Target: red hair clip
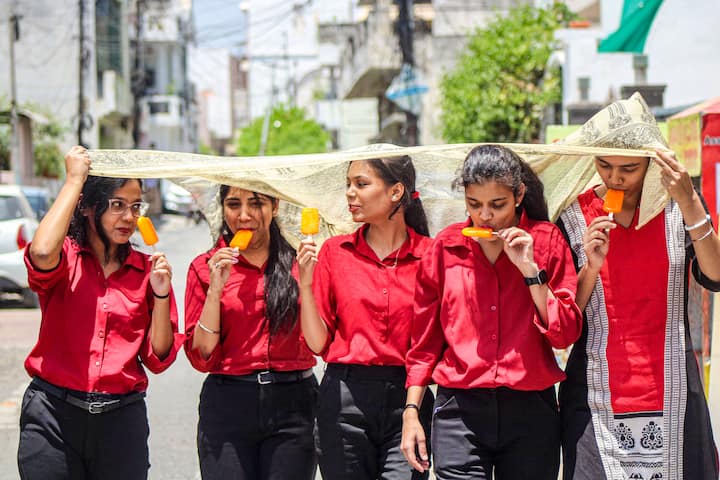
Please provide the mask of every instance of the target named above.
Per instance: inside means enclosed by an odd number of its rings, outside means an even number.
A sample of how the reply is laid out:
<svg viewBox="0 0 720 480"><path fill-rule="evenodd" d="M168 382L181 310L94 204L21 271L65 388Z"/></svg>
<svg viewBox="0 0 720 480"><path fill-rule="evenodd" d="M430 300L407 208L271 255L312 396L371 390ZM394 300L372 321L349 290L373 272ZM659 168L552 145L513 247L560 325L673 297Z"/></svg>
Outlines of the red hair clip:
<svg viewBox="0 0 720 480"><path fill-rule="evenodd" d="M415 200L420 198L420 193L418 191L414 191L413 193L412 191L411 197L414 201Z"/></svg>

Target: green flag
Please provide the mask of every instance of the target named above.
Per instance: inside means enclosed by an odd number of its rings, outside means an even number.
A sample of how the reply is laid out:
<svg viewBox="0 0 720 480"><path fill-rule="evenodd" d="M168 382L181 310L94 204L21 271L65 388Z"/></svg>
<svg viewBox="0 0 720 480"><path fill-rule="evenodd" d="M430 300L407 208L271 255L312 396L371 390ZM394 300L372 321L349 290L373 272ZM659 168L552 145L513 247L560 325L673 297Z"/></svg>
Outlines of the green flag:
<svg viewBox="0 0 720 480"><path fill-rule="evenodd" d="M662 0L624 0L623 11L620 28L599 43L598 52L620 52L643 53L646 39L656 14L662 3Z"/></svg>

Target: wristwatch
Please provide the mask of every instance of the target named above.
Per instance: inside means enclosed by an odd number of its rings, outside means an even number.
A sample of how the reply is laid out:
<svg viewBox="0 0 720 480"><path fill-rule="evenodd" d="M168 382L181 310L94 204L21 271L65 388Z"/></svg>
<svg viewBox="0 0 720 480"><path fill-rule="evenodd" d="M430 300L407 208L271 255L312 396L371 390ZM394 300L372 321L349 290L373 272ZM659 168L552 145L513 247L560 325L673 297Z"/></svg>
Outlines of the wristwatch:
<svg viewBox="0 0 720 480"><path fill-rule="evenodd" d="M540 269L535 277L526 277L524 278L526 285L530 286L535 285L542 285L547 283L548 279L547 273L544 269Z"/></svg>

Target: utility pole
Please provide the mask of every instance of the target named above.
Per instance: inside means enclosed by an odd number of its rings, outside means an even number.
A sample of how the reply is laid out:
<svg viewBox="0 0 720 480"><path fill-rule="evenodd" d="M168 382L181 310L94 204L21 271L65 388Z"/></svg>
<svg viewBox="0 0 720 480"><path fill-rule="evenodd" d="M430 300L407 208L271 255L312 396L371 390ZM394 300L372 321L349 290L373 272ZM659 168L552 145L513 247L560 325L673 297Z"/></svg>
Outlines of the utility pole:
<svg viewBox="0 0 720 480"><path fill-rule="evenodd" d="M23 176L23 166L20 158L17 100L14 47L15 42L20 39L19 22L21 16L14 14L10 16L9 27L9 46L11 102L10 109L10 123L11 127L10 148L11 169L14 171L15 184L22 184Z"/></svg>
<svg viewBox="0 0 720 480"><path fill-rule="evenodd" d="M399 0L398 34L402 57L403 64L407 64L411 67L415 66L413 46L414 25L413 12L413 0ZM406 111L406 137L408 146L413 146L418 145L418 116L411 112Z"/></svg>
<svg viewBox="0 0 720 480"><path fill-rule="evenodd" d="M135 53L133 71L131 78L132 83L131 88L133 96L133 128L132 132L133 146L136 149L140 147L140 140L141 100L145 90L145 77L143 57L143 19L145 8L145 0L136 0L136 24Z"/></svg>
<svg viewBox="0 0 720 480"><path fill-rule="evenodd" d="M77 131L77 145L84 145L83 136L83 131L86 127L85 96L85 74L88 61L88 53L85 48L85 0L79 0L78 4L79 10L79 51L78 74L78 96Z"/></svg>

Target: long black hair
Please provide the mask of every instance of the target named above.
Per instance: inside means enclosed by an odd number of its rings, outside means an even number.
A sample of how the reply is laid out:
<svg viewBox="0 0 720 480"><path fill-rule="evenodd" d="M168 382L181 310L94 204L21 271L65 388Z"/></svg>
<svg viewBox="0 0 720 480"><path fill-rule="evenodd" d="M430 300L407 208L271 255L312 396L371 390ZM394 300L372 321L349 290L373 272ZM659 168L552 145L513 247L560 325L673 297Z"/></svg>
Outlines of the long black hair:
<svg viewBox="0 0 720 480"><path fill-rule="evenodd" d="M404 208L404 222L419 234L429 237L429 231L427 219L422 202L416 189L416 171L409 155L405 155L400 157L378 158L366 160L383 182L389 187L399 182L404 185L404 193L388 217L393 218L402 205Z"/></svg>
<svg viewBox="0 0 720 480"><path fill-rule="evenodd" d="M525 184L525 194L521 203L515 210L519 214L524 210L529 218L547 221L549 217L547 204L544 195L544 188L542 183L531 167L513 151L500 145L481 145L472 149L467 155L462 167L453 183L453 188L457 189L464 188L472 184L482 184L492 181L505 185L510 188L515 196L519 196L521 184Z"/></svg>
<svg viewBox="0 0 720 480"><path fill-rule="evenodd" d="M117 190L130 181L137 181L142 189L142 181L138 179L116 178L88 176L83 186L79 203L73 214L67 236L77 245L81 247L89 247L89 217L84 215L84 210L94 208L93 222L97 233L105 248L105 262L110 262L110 242L102 226L101 217L109 207L109 201ZM118 245L116 258L120 263L124 262L130 252L130 242Z"/></svg>
<svg viewBox="0 0 720 480"><path fill-rule="evenodd" d="M265 314L269 321L271 334L275 334L281 331L291 331L297 323L299 288L296 280L292 275L292 269L295 256L295 251L282 235L277 221L273 218L269 227L270 238L269 255L264 274L264 288ZM221 234L228 245L233 236L229 227L223 218ZM220 203L222 207L231 187L227 185L220 185ZM278 201L273 197L253 192L255 196L262 195L274 202Z"/></svg>

